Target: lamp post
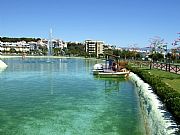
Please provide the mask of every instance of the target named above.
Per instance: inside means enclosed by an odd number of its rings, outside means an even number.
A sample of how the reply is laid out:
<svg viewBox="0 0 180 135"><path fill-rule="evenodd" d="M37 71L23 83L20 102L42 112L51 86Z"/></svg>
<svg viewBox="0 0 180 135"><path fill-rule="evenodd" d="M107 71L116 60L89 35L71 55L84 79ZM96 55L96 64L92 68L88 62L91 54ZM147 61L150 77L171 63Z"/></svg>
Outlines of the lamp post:
<svg viewBox="0 0 180 135"><path fill-rule="evenodd" d="M165 51L165 55L164 55L164 58L166 58L166 63L167 63L167 43L164 44L163 47ZM164 47L165 47L165 48Z"/></svg>
<svg viewBox="0 0 180 135"><path fill-rule="evenodd" d="M166 68L166 72L167 70L167 62L168 64L167 59L167 43L164 43L163 48L165 52L164 57L166 60L165 59L165 63L166 67L165 65Z"/></svg>

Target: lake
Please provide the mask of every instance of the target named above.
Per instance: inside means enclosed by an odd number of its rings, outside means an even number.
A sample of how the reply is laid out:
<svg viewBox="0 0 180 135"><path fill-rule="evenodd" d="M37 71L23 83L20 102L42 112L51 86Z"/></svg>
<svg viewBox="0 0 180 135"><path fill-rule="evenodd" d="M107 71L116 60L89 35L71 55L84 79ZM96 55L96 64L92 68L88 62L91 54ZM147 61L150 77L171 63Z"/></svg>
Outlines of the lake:
<svg viewBox="0 0 180 135"><path fill-rule="evenodd" d="M0 134L13 135L60 135L58 134L67 135L145 135L145 129L144 122L140 106L140 101L134 84L129 79L102 79L94 77L91 71L94 64L98 62L97 60L84 59L78 58L24 58L26 59L18 58L4 58L3 61L9 66L6 70L0 73Z"/></svg>

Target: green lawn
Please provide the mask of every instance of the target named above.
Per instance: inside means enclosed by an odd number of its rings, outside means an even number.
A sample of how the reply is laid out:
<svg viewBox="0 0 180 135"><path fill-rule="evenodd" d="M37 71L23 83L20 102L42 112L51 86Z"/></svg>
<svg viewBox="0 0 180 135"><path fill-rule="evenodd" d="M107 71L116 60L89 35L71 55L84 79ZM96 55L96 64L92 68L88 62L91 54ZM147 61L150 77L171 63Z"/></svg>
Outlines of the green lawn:
<svg viewBox="0 0 180 135"><path fill-rule="evenodd" d="M144 70L149 70L150 73L160 77L162 80L163 81L173 88L174 89L178 91L180 94L180 74L177 74L164 71L156 69L151 69L151 70L144 68Z"/></svg>

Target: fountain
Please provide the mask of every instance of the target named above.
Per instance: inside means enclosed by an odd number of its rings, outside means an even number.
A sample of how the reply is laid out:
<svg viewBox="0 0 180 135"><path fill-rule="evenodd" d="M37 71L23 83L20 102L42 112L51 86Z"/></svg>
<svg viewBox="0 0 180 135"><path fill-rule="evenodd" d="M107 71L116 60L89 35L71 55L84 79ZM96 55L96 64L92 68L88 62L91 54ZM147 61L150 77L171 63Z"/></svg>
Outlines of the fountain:
<svg viewBox="0 0 180 135"><path fill-rule="evenodd" d="M50 29L49 38L48 45L47 46L48 52L48 56L51 56L53 54L52 47L52 29Z"/></svg>
<svg viewBox="0 0 180 135"><path fill-rule="evenodd" d="M52 60L51 62L49 57L53 55L52 51L53 53L52 48L52 29L50 29L49 36L48 45L47 43L48 54L47 52L48 60L46 62L48 63L52 63Z"/></svg>

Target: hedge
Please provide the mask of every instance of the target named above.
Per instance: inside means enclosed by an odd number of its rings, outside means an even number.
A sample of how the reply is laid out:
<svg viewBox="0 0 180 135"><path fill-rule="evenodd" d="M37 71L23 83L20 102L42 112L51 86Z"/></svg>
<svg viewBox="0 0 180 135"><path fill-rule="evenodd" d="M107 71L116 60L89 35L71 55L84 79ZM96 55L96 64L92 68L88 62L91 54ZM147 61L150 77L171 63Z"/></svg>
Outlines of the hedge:
<svg viewBox="0 0 180 135"><path fill-rule="evenodd" d="M153 90L164 104L169 112L171 113L179 125L180 123L180 93L176 91L165 83L161 81L161 79L157 76L150 74L151 73L146 70L144 70L128 65L127 66L126 68L130 70L136 74L143 80L150 85L153 89Z"/></svg>

